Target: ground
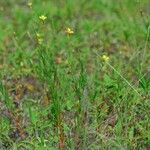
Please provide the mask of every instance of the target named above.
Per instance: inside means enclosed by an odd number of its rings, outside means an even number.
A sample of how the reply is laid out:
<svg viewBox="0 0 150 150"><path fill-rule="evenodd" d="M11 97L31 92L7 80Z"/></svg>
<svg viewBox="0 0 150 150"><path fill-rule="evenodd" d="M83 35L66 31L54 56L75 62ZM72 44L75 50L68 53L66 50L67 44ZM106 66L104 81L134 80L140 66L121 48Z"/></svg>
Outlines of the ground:
<svg viewBox="0 0 150 150"><path fill-rule="evenodd" d="M149 92L150 86L150 0L144 0L56 0L33 0L29 1L23 0L1 0L0 3L0 103L0 150L58 150L107 150L146 150L150 149L150 96Z"/></svg>

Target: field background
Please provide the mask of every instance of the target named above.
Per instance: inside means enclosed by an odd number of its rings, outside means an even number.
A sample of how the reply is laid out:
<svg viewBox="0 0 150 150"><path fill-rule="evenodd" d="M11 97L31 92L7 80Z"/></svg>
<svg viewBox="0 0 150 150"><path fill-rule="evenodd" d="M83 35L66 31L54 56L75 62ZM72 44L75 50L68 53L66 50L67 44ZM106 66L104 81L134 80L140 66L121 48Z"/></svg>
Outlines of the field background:
<svg viewBox="0 0 150 150"><path fill-rule="evenodd" d="M150 0L34 0L30 1L20 0L0 0L0 150L75 150L150 150L150 96L149 92L150 88ZM69 33L68 28L73 31ZM45 19L41 19L42 14ZM107 60L103 58L107 56Z"/></svg>

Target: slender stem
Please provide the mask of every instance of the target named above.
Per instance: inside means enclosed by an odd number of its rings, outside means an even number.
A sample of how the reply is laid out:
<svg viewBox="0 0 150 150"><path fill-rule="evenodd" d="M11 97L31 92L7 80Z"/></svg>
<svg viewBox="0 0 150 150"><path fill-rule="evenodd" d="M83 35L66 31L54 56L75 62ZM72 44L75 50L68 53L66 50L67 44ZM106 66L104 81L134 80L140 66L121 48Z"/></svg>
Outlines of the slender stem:
<svg viewBox="0 0 150 150"><path fill-rule="evenodd" d="M128 85L141 97L141 96L137 90L131 85L129 81L120 74L109 62L105 62L109 65L109 67L115 71Z"/></svg>

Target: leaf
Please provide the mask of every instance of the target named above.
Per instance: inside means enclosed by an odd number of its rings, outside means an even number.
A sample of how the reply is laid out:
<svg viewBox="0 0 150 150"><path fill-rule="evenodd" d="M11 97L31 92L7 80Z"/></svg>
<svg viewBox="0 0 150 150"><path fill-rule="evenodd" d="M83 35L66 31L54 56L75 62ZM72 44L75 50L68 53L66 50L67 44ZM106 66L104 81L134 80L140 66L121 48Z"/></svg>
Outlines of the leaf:
<svg viewBox="0 0 150 150"><path fill-rule="evenodd" d="M38 119L38 113L37 112L32 109L34 108L29 107L29 115L32 123L35 124L37 123Z"/></svg>
<svg viewBox="0 0 150 150"><path fill-rule="evenodd" d="M114 80L112 78L111 79L109 75L105 74L104 77L104 82L107 87L111 88L116 87L117 88L118 87Z"/></svg>
<svg viewBox="0 0 150 150"><path fill-rule="evenodd" d="M122 125L121 121L118 121L115 126L115 130L118 135L121 135L122 133Z"/></svg>
<svg viewBox="0 0 150 150"><path fill-rule="evenodd" d="M1 80L0 83L0 100L3 100L8 108L11 109L12 109L13 105L13 104L10 98L9 97L8 93Z"/></svg>
<svg viewBox="0 0 150 150"><path fill-rule="evenodd" d="M134 135L134 127L131 127L129 131L129 138L132 142Z"/></svg>

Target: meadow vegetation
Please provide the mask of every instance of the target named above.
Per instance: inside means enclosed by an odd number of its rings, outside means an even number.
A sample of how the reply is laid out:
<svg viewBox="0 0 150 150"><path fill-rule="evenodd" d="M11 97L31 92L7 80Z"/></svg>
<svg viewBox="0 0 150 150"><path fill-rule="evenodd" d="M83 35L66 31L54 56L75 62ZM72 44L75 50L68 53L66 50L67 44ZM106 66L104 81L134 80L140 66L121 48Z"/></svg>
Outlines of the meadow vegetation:
<svg viewBox="0 0 150 150"><path fill-rule="evenodd" d="M87 150L150 150L150 48L150 0L33 0L29 1L23 0L0 0L0 150Z"/></svg>

